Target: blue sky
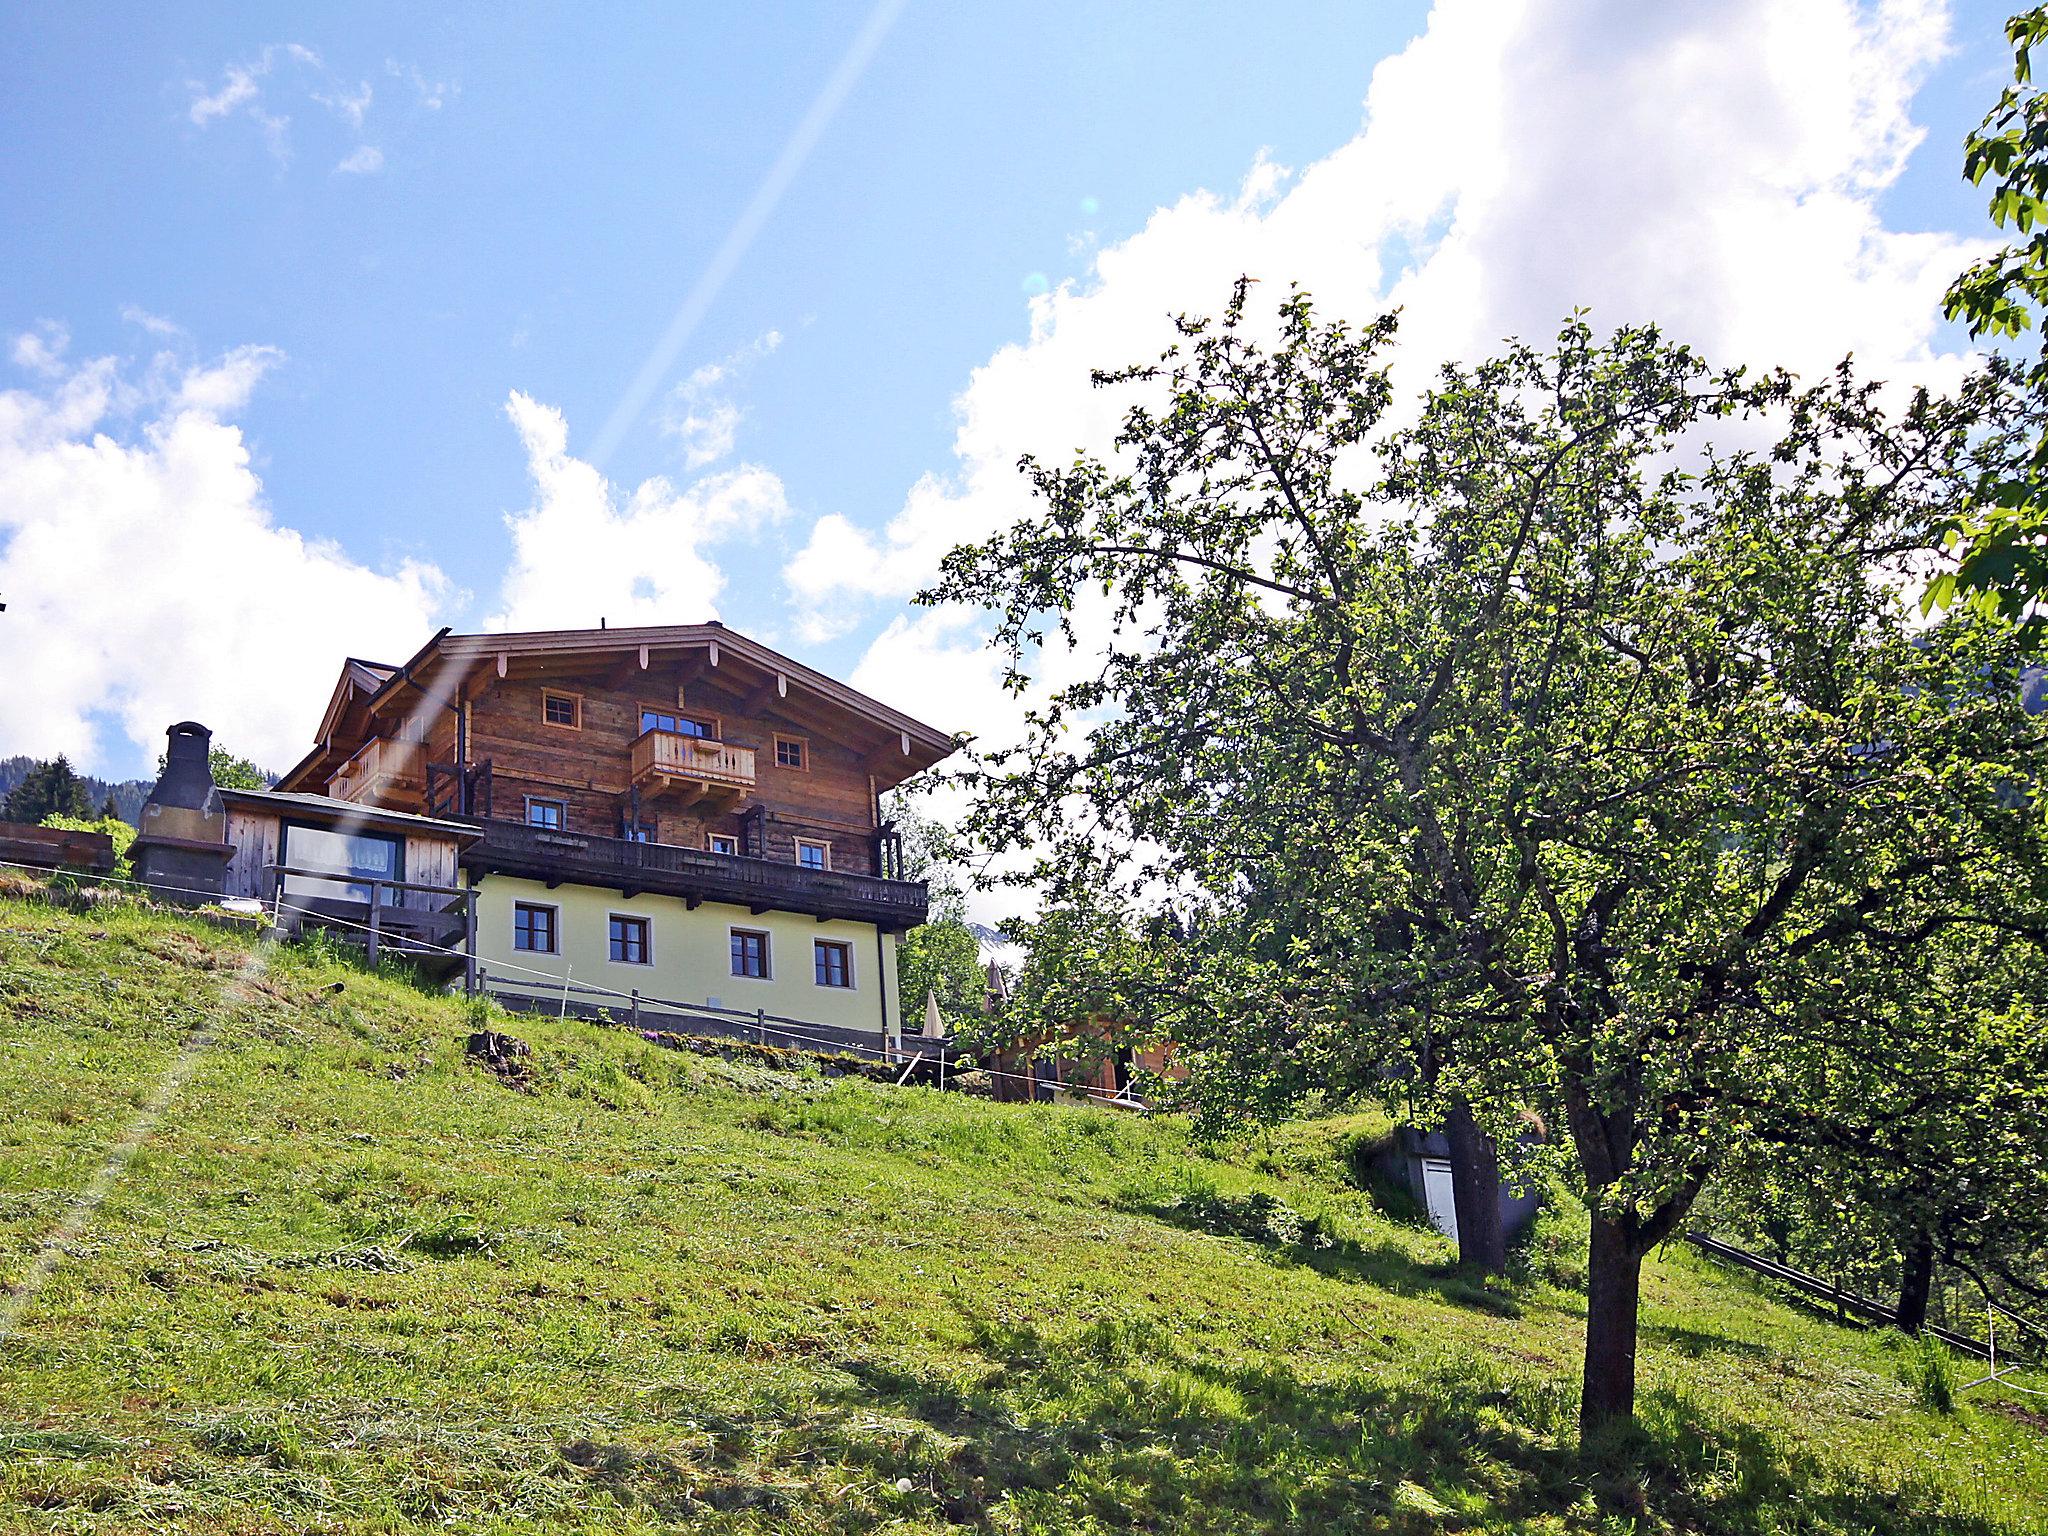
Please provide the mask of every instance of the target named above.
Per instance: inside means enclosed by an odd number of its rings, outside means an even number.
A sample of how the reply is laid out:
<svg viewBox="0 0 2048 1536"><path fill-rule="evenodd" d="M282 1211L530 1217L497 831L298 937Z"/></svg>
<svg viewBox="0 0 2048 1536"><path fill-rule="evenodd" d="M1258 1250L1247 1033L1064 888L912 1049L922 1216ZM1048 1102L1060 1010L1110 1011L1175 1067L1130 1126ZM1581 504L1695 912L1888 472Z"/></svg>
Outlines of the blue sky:
<svg viewBox="0 0 2048 1536"><path fill-rule="evenodd" d="M988 524L1015 449L1090 441L1085 363L1114 363L1172 303L1218 303L1218 275L1240 258L1274 281L1381 265L1342 297L1357 308L1395 297L1447 353L1603 295L1753 345L1741 255L1715 267L1677 225L1618 279L1563 240L1515 240L1504 221L1543 224L1658 235L1600 187L1699 181L1709 218L1815 249L1813 284L1829 293L1821 205L1858 209L1890 243L1813 343L1923 365L1956 345L1925 313L1940 256L1983 232L1980 200L1957 180L1957 143L2004 75L1998 8L1905 3L1869 9L1790 1L1748 39L1735 0L1654 25L1619 4L1407 5L961 7L914 0L900 6L343 9L14 7L0 23L0 334L18 339L0 378L18 418L0 458L0 655L40 680L0 707L0 752L68 750L103 773L141 771L170 719L197 713L280 767L306 741L342 652L402 657L436 624L720 616L946 724L986 729L971 622L903 616L938 539ZM631 383L865 27L881 37L758 232L611 453L590 462ZM1748 81L1772 79L1787 101L1787 176L1774 174L1768 138L1722 155L1720 124L1755 120ZM1670 123L1608 131L1577 98L1616 80L1615 124L1638 126L1663 70L1677 83ZM1397 153L1365 146L1375 68L1407 50L1416 84L1374 108ZM48 551L68 535L120 544L75 592ZM1875 74L1853 99L1813 109L1799 75ZM1911 128L1925 139L1875 171L1855 141ZM199 572L232 623L158 589ZM1346 220L1390 179L1405 178L1395 206ZM1341 193L1345 148L1381 169ZM535 514L525 569L506 519ZM1726 56L1690 86L1701 37ZM1479 184L1523 156L1510 188Z"/></svg>

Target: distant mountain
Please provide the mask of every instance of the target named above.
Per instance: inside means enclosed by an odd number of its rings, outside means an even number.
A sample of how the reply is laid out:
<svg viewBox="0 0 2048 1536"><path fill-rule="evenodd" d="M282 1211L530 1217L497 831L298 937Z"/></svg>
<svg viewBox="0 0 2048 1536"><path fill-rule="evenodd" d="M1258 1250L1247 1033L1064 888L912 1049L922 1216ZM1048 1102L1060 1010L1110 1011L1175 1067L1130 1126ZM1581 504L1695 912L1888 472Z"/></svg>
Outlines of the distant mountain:
<svg viewBox="0 0 2048 1536"><path fill-rule="evenodd" d="M1023 950L1015 939L997 928L981 923L969 922L965 925L978 942L980 962L984 965L994 961L1013 974L1023 957Z"/></svg>
<svg viewBox="0 0 2048 1536"><path fill-rule="evenodd" d="M117 815L131 824L139 825L140 809L152 785L152 780L107 781L87 775L80 775L96 814L111 796ZM43 760L24 755L0 759L0 798L4 798Z"/></svg>

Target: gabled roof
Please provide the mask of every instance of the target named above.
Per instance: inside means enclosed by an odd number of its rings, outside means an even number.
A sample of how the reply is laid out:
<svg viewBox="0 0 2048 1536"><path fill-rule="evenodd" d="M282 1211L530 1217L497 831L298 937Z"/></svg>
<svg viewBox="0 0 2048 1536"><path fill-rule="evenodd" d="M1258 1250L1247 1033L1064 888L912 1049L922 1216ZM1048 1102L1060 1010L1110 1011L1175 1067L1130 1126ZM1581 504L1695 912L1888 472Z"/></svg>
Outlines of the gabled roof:
<svg viewBox="0 0 2048 1536"><path fill-rule="evenodd" d="M714 621L694 625L466 634L438 631L411 659L397 667L350 658L321 724L320 745L279 781L297 788L347 756L367 727L351 731L352 716L359 706L366 721L409 690L444 703L460 696L469 677L591 666L609 657L626 674L684 654L701 655L708 668L743 680L765 699L770 689L778 700L804 694L848 718L870 739L895 738L895 750L879 753L876 776L892 785L939 761L957 748L959 739Z"/></svg>

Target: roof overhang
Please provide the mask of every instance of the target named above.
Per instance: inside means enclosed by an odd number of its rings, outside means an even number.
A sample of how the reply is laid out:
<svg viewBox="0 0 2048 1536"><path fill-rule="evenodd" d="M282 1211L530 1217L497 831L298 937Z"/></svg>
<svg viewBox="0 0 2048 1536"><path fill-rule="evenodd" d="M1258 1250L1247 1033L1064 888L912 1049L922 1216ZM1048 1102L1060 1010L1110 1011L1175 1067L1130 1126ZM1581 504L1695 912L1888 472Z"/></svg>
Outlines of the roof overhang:
<svg viewBox="0 0 2048 1536"><path fill-rule="evenodd" d="M475 824L368 807L329 796L297 792L257 791L224 788L218 791L227 808L276 814L282 819L322 826L447 838L465 846L483 837L482 829Z"/></svg>

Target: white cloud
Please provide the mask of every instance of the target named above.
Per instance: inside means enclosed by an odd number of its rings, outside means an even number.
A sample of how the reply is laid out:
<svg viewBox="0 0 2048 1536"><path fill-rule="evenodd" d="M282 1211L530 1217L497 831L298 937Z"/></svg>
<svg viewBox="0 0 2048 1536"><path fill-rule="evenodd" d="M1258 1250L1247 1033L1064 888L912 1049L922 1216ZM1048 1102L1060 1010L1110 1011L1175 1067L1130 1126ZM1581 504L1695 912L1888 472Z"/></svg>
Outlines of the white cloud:
<svg viewBox="0 0 2048 1536"><path fill-rule="evenodd" d="M615 624L696 623L715 616L725 576L709 552L722 537L782 521L789 509L780 478L762 468L747 466L708 476L680 489L661 477L650 478L622 500L595 466L568 453L566 421L558 410L515 391L505 407L526 452L534 490L533 505L507 518L515 551L490 628L534 628L593 625L601 618Z"/></svg>
<svg viewBox="0 0 2048 1536"><path fill-rule="evenodd" d="M183 327L165 317L159 316L131 303L122 307L120 315L124 322L135 325L152 334L167 338L180 337L185 334Z"/></svg>
<svg viewBox="0 0 2048 1536"><path fill-rule="evenodd" d="M1398 304L1404 313L1396 377L1419 387L1442 359L1484 356L1506 335L1548 338L1572 308L1587 305L1598 328L1653 320L1722 361L1788 365L1814 375L1853 350L1867 376L1953 379L1963 360L1938 353L1939 296L1974 248L1955 236L1887 228L1878 202L1923 136L1909 113L1916 87L1947 46L1948 8L1938 0L1715 0L1679 7L1629 0L1438 0L1423 36L1373 69L1358 134L1297 174L1259 155L1232 196L1198 190L1155 212L1137 233L1097 250L1086 274L1031 299L1029 335L978 366L957 398L953 464L916 482L889 523L872 533L837 515L821 517L784 569L794 608L814 635L853 626L861 604L892 606L932 579L940 556L1033 510L1016 460L1109 451L1125 401L1089 386L1091 368L1150 360L1169 341L1172 312L1217 312L1239 273L1257 276L1267 310L1295 282L1308 287L1323 313L1362 321ZM938 611L895 619L873 643L856 675L862 686L940 724L1006 740L1023 704L999 695L974 616Z"/></svg>
<svg viewBox="0 0 2048 1536"><path fill-rule="evenodd" d="M729 396L742 374L753 362L773 352L781 344L781 333L771 330L719 361L700 366L670 393L663 410L663 432L681 441L686 469L696 470L730 454L735 447L738 427L745 413Z"/></svg>
<svg viewBox="0 0 2048 1536"><path fill-rule="evenodd" d="M312 48L296 43L266 45L251 61L226 65L217 86L187 80L189 122L200 128L242 114L257 125L271 154L281 166L291 161L291 117L285 112L273 110L264 94L301 98L318 106L356 137L362 135L376 92L368 80L349 85ZM442 82L429 82L416 68L388 60L387 73L410 84L422 108L437 111L453 89ZM337 162L337 173L371 174L383 168L383 150L360 142Z"/></svg>
<svg viewBox="0 0 2048 1536"><path fill-rule="evenodd" d="M362 565L337 546L275 523L240 428L230 420L281 356L271 347L242 347L211 363L181 365L162 355L137 375L109 357L46 375L38 388L0 390L0 584L8 681L0 693L0 752L67 753L83 765L127 772L153 759L171 722L194 717L214 727L223 743L278 769L304 754L340 657L410 645L429 632L449 593L437 569L410 561L384 572Z"/></svg>
<svg viewBox="0 0 2048 1536"><path fill-rule="evenodd" d="M361 82L354 91L339 87L330 93L314 92L313 98L355 129L361 130L368 109L373 99L373 87L367 82Z"/></svg>
<svg viewBox="0 0 2048 1536"><path fill-rule="evenodd" d="M877 537L838 517L822 518L784 572L800 608L836 595L899 600L927 580L946 547L984 535L1028 509L1017 457L1107 450L1123 405L1088 386L1090 368L1149 359L1166 343L1170 312L1218 310L1238 273L1257 276L1269 300L1303 282L1326 313L1364 319L1394 304L1404 309L1400 375L1422 381L1438 359L1477 356L1511 333L1543 338L1576 306L1590 306L1597 326L1654 320L1720 358L1819 371L1850 350L1873 375L1952 376L1957 360L1935 357L1938 296L1972 249L1958 237L1886 229L1876 204L1922 136L1908 112L1918 81L1946 47L1947 9L1935 0L1890 0L1864 11L1843 0L1724 0L1684 7L1643 6L1628 0L1441 0L1424 35L1373 70L1361 132L1298 176L1258 156L1234 197L1199 191L1155 212L1139 233L1099 251L1087 276L1030 300L1030 338L995 352L956 399L955 463L949 475L923 478Z"/></svg>

